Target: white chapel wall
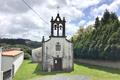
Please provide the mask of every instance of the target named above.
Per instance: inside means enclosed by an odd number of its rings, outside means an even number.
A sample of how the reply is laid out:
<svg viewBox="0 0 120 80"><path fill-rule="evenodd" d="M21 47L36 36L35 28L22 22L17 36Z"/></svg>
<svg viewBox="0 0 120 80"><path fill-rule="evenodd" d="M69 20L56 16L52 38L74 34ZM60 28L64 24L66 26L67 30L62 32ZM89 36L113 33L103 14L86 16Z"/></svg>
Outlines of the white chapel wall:
<svg viewBox="0 0 120 80"><path fill-rule="evenodd" d="M73 53L72 49L73 51L72 47L72 43L71 43L65 40L67 39L64 38L51 38L51 40L47 42L44 43L45 45L44 49L45 47L44 51L46 51L43 53L46 53L51 56L52 56L50 59L49 56L46 56L46 57L48 61L45 62L49 62L48 63L53 65L53 58L52 57L57 57L58 54L60 56L58 57L63 57L64 55L63 62L63 66L62 64L63 68L67 69L66 68L70 67L70 68L74 65L72 64L73 62ZM56 47L55 46L57 42L59 42L61 46L61 51L56 51ZM44 59L45 61L45 58Z"/></svg>

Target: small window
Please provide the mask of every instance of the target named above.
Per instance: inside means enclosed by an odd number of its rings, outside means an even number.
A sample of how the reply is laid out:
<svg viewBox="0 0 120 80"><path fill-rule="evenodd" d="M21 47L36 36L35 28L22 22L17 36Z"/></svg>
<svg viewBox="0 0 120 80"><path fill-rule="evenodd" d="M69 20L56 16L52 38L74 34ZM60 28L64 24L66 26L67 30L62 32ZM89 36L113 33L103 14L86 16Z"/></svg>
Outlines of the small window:
<svg viewBox="0 0 120 80"><path fill-rule="evenodd" d="M58 17L57 20L58 21L60 21Z"/></svg>
<svg viewBox="0 0 120 80"><path fill-rule="evenodd" d="M61 44L60 46L59 42L57 42L56 47L56 51L60 51L61 49Z"/></svg>

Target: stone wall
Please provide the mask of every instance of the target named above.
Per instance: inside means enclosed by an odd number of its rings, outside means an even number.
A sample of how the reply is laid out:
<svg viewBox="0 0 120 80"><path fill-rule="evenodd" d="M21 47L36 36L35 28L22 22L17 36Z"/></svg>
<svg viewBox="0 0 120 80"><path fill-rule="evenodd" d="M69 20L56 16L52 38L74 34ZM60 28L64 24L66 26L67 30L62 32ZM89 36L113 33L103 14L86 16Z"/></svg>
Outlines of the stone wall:
<svg viewBox="0 0 120 80"><path fill-rule="evenodd" d="M95 60L88 60L80 59L76 59L78 60L74 60L80 63L83 63L88 64L101 66L106 67L115 68L120 69L120 61L109 61Z"/></svg>

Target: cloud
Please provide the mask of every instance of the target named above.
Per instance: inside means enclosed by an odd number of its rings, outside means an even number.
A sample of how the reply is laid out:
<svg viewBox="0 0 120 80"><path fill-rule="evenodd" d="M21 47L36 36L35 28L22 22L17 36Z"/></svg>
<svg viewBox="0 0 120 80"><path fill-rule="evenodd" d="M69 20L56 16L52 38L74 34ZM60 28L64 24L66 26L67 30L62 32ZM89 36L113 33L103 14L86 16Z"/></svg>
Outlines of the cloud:
<svg viewBox="0 0 120 80"><path fill-rule="evenodd" d="M85 20L81 20L78 24L81 26L85 25L86 21Z"/></svg>
<svg viewBox="0 0 120 80"><path fill-rule="evenodd" d="M80 9L84 9L97 4L100 3L101 0L72 0L71 3L72 5Z"/></svg>
<svg viewBox="0 0 120 80"><path fill-rule="evenodd" d="M88 22L87 23L84 27L85 28L89 26L90 25L94 25L94 22L96 21L92 20Z"/></svg>
<svg viewBox="0 0 120 80"><path fill-rule="evenodd" d="M41 41L41 39L43 35L48 37L50 34L50 22L51 16L56 17L57 9L55 8L59 5L60 7L59 12L61 17L66 17L66 33L68 37L72 36L77 30L78 29L80 25L85 25L86 23L86 21L81 18L86 17L85 13L83 12L85 9L98 4L102 1L100 0L24 0L38 13L40 17L39 17L29 8L21 1L23 0L1 0L0 3L0 28L2 29L0 32L0 37L13 38L24 38L34 40ZM45 21L45 22L40 19L41 16ZM76 21L79 23L74 22L72 21ZM81 20L82 21L77 21L79 20Z"/></svg>
<svg viewBox="0 0 120 80"><path fill-rule="evenodd" d="M27 10L31 10L24 4L26 3L23 3L23 0L2 0L0 2L1 7L0 5L0 12L6 13L10 13L8 14L13 13L23 13L29 11ZM35 5L41 5L43 3L43 0L30 0L32 1L28 0L24 0L26 2L32 7ZM44 0L45 3L46 0Z"/></svg>
<svg viewBox="0 0 120 80"><path fill-rule="evenodd" d="M118 18L120 21L120 16Z"/></svg>
<svg viewBox="0 0 120 80"><path fill-rule="evenodd" d="M94 15L94 17L98 16L99 14L99 16L103 15L103 14L105 10L106 9L107 9L112 12L117 12L120 7L120 0L113 0L113 2L109 4L105 3L91 10L91 15L95 14Z"/></svg>
<svg viewBox="0 0 120 80"><path fill-rule="evenodd" d="M0 5L0 11L4 13L18 13L27 11L29 9L26 7L22 5L24 5L22 1L20 0L1 0L0 3L1 7Z"/></svg>

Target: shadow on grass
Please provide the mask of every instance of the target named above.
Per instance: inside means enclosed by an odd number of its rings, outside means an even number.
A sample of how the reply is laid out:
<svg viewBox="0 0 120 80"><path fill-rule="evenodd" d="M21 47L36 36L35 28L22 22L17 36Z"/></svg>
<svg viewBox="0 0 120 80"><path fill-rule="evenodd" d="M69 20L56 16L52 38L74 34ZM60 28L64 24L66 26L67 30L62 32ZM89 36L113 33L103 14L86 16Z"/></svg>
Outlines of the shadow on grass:
<svg viewBox="0 0 120 80"><path fill-rule="evenodd" d="M111 68L107 67L99 66L88 64L83 63L75 62L76 64L82 66L92 69L94 69L107 72L114 74L119 74L120 76L120 69Z"/></svg>
<svg viewBox="0 0 120 80"><path fill-rule="evenodd" d="M34 72L34 74L41 75L52 75L65 73L69 73L71 72L59 71L47 72L43 72L42 70L42 66L39 64L38 64Z"/></svg>
<svg viewBox="0 0 120 80"><path fill-rule="evenodd" d="M34 62L30 61L29 60L28 64L32 64Z"/></svg>

